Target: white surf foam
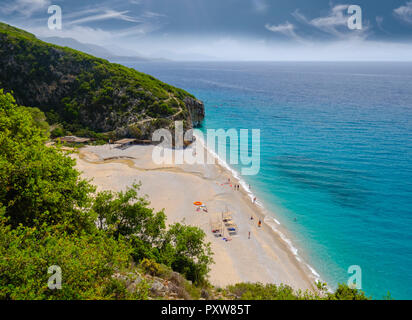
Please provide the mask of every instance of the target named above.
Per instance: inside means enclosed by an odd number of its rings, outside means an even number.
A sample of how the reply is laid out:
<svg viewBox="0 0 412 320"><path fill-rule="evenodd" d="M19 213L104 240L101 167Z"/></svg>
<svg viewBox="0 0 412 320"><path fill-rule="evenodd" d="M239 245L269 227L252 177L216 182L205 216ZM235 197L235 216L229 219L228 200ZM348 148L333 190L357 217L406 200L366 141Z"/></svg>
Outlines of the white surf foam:
<svg viewBox="0 0 412 320"><path fill-rule="evenodd" d="M244 180L242 178L239 172L234 169L213 150L207 146L202 136L198 136L195 132L194 135L196 138L196 143L200 143L204 149L212 155L217 161L217 163L230 172L233 176L239 183L246 192L252 203L253 203L255 198L257 199L257 197L251 190L248 183ZM313 278L315 282L321 281L321 278L314 268L307 263L303 262L302 258L299 255L298 249L294 246L291 240L284 235L276 226L280 226L281 224L278 220L273 217L266 215L264 221L275 233L279 235L282 240L286 243L288 248L292 253L298 262L306 266L311 273ZM264 210L265 210L263 203L258 200L256 200L255 204Z"/></svg>

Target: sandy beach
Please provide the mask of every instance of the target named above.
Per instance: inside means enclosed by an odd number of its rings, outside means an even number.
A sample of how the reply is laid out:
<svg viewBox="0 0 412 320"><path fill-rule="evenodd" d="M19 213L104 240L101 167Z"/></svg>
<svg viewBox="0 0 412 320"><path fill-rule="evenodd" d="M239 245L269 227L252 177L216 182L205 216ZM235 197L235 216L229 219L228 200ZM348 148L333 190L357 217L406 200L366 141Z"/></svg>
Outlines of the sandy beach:
<svg viewBox="0 0 412 320"><path fill-rule="evenodd" d="M152 160L153 146L133 146L123 149L118 148L114 145L103 146L86 146L71 156L77 160L77 167L85 178L90 179L99 191L106 190L120 191L130 186L135 182L142 182L141 193L148 196L152 207L156 210L164 209L167 216L167 223L183 222L189 225L197 226L204 230L212 247L215 264L211 267L210 280L212 284L222 287L240 282L285 283L296 289L312 290L314 281L308 268L297 260L288 246L264 221L264 211L251 200L247 192L241 187L238 192L232 185L238 183L230 171L217 164L171 165L156 165ZM222 222L222 212L232 211L232 217L238 228L238 234L230 237L231 241L225 241L212 233L212 223ZM207 212L200 210L192 203L201 201L207 208ZM262 220L262 227L258 227L258 220ZM223 236L228 237L227 230Z"/></svg>

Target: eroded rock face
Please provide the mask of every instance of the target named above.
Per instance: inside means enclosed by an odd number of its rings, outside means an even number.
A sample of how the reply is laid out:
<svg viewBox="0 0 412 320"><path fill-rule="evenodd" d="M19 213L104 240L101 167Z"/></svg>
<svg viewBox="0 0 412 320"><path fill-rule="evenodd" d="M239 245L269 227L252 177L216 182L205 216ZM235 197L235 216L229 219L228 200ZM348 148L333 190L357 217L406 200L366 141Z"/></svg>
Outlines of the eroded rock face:
<svg viewBox="0 0 412 320"><path fill-rule="evenodd" d="M117 273L112 275L112 278L124 283L129 293L133 293L145 287L148 288L149 299L160 298L171 300L180 299L190 300L191 298L190 294L186 291L185 286L186 280L179 274L175 272L171 272L168 277L168 279L164 279L147 274L142 274L138 272L129 272L127 273Z"/></svg>
<svg viewBox="0 0 412 320"><path fill-rule="evenodd" d="M154 279L151 285L151 286L150 290L153 295L158 296L164 296L168 291L168 287L165 286L160 280L156 279Z"/></svg>
<svg viewBox="0 0 412 320"><path fill-rule="evenodd" d="M192 124L193 127L199 126L204 119L205 115L205 110L203 102L199 100L189 97L184 98L184 102L189 111L190 117Z"/></svg>

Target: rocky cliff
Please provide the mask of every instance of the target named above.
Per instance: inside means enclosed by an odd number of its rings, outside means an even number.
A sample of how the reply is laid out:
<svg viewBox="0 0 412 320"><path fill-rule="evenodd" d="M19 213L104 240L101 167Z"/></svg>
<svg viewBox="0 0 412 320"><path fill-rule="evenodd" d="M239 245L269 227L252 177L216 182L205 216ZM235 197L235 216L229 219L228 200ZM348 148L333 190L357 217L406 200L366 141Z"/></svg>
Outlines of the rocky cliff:
<svg viewBox="0 0 412 320"><path fill-rule="evenodd" d="M184 98L184 102L189 112L191 123L194 127L199 126L203 120L205 116L205 112L203 102L200 101L196 99L189 97Z"/></svg>
<svg viewBox="0 0 412 320"><path fill-rule="evenodd" d="M18 104L40 108L46 115L50 124L58 123L73 134L86 135L91 132L113 132L119 137L129 136L144 139L150 139L152 131L159 128L173 128L173 121L182 120L186 129L199 125L204 117L204 105L192 95L181 89L176 88L135 70L97 58L69 48L49 44L39 40L33 35L22 30L0 23L0 88L13 92Z"/></svg>

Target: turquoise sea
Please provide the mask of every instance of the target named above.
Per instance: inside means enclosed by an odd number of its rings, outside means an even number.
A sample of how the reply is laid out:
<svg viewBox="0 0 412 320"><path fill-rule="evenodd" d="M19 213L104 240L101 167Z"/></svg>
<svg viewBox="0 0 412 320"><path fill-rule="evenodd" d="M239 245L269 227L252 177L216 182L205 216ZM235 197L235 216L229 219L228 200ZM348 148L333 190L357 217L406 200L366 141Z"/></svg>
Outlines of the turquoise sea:
<svg viewBox="0 0 412 320"><path fill-rule="evenodd" d="M294 246L299 249L299 255L316 270L331 287L348 280L348 268L353 264L362 268L362 287L367 294L381 300L389 291L394 299L412 299L412 63L353 63L251 62L138 62L125 64L189 91L205 102L206 118L202 128L261 129L261 169L259 175L243 177L267 209L275 213L277 218L290 232Z"/></svg>

